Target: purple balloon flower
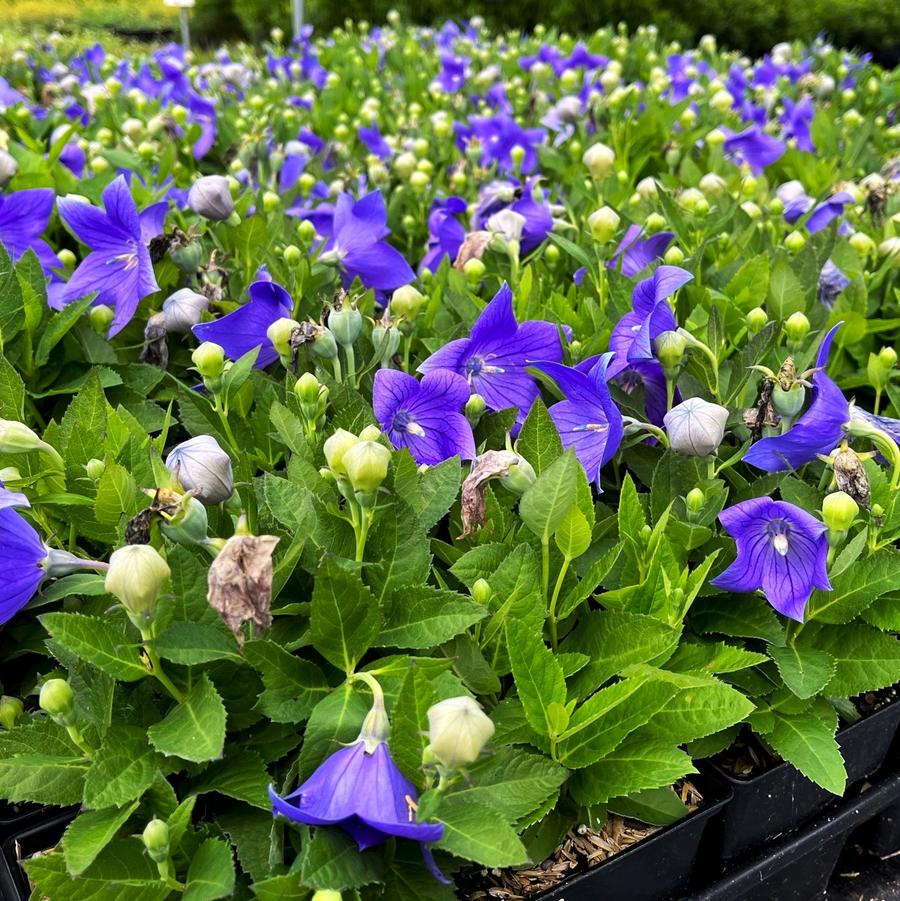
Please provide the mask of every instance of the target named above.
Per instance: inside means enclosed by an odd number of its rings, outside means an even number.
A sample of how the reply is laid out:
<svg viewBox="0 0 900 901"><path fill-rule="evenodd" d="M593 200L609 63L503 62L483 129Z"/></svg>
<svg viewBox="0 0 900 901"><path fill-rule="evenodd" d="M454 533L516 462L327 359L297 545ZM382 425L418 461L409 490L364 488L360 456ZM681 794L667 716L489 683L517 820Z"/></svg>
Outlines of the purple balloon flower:
<svg viewBox="0 0 900 901"><path fill-rule="evenodd" d="M365 287L390 291L414 281L415 275L403 255L383 240L390 232L387 226L387 212L381 192L376 189L356 202L348 193L342 193L335 204L331 236L324 249L337 257L348 281L358 276Z"/></svg>
<svg viewBox="0 0 900 901"><path fill-rule="evenodd" d="M52 189L37 188L24 190L0 196L0 239L14 264L30 249L37 255L45 274L49 274L52 267L62 267L61 262L47 243L40 237L46 229L53 209L54 193Z"/></svg>
<svg viewBox="0 0 900 901"><path fill-rule="evenodd" d="M42 565L48 555L47 550L34 528L12 508L30 506L26 496L17 492L11 492L0 486L0 565L5 573L0 599L0 625L8 621L30 601L45 576L45 571Z"/></svg>
<svg viewBox="0 0 900 901"><path fill-rule="evenodd" d="M375 374L373 397L375 415L395 449L408 448L417 464L435 465L454 456L467 460L476 456L473 434L469 421L460 411L470 396L468 383L462 376L449 370L439 369L427 373L420 382L407 373L390 369L381 369Z"/></svg>
<svg viewBox="0 0 900 901"><path fill-rule="evenodd" d="M600 486L600 468L616 454L623 436L623 422L621 414L610 396L606 375L608 364L613 354L603 354L587 372L557 363L537 363L536 367L551 377L563 393L565 399L551 406L548 411L557 428L564 448L573 448L589 480Z"/></svg>
<svg viewBox="0 0 900 901"><path fill-rule="evenodd" d="M465 239L466 229L456 217L465 213L468 205L462 198L451 196L443 200L435 200L432 204L428 217L429 238L425 255L419 265L420 272L425 269L436 271L445 256L454 261Z"/></svg>
<svg viewBox="0 0 900 901"><path fill-rule="evenodd" d="M635 287L632 295L633 311L624 315L613 329L608 348L617 355L609 368L608 378L614 378L634 363L654 360L653 340L664 332L677 330L678 325L668 299L675 291L693 278L689 272L677 266L662 265L655 270L652 276L639 282Z"/></svg>
<svg viewBox="0 0 900 901"><path fill-rule="evenodd" d="M358 129L358 135L361 142L365 145L369 152L379 157L383 161L388 160L392 157L393 152L381 134L377 124L370 127L363 126Z"/></svg>
<svg viewBox="0 0 900 901"><path fill-rule="evenodd" d="M75 236L92 249L70 278L62 295L63 303L70 303L96 290L95 304L105 304L114 308L115 314L108 335L112 338L128 324L142 298L159 291L146 243L161 232L167 204L161 203L153 204L139 214L124 177L120 175L105 188L102 195L104 210L71 198L59 198L58 205L60 216Z"/></svg>
<svg viewBox="0 0 900 901"><path fill-rule="evenodd" d="M490 182L479 190L479 199L474 216L474 224L476 228L485 229L489 219L498 212L508 209L521 215L525 221L520 242L521 254L527 254L543 242L553 227L553 217L548 205L534 199L534 192L537 179L530 179L522 185L514 182L500 180Z"/></svg>
<svg viewBox="0 0 900 901"><path fill-rule="evenodd" d="M784 138L794 138L798 149L809 152L815 152L815 147L811 138L810 129L815 112L814 106L809 96L804 96L795 103L790 98L784 97L784 111L779 121L784 127Z"/></svg>
<svg viewBox="0 0 900 901"><path fill-rule="evenodd" d="M293 302L288 292L280 285L270 280L261 280L252 283L248 290L250 300L232 312L215 321L197 324L192 329L194 335L201 341L209 341L221 345L229 359L236 360L258 346L259 352L254 367L262 369L278 359L278 353L267 336L268 327L279 319L292 317Z"/></svg>
<svg viewBox="0 0 900 901"><path fill-rule="evenodd" d="M643 228L637 225L631 225L606 265L611 269L621 269L622 274L630 278L636 276L650 264L663 256L669 244L674 239L674 234L670 232L659 232L647 238L642 238Z"/></svg>
<svg viewBox="0 0 900 901"><path fill-rule="evenodd" d="M784 434L763 438L752 445L743 457L745 461L765 471L774 472L795 469L815 459L820 454L827 455L838 445L844 436L850 417L849 403L835 382L824 372L833 339L842 323L838 323L828 332L822 341L816 359L816 371L812 378L812 401L809 407L803 414Z"/></svg>
<svg viewBox="0 0 900 901"><path fill-rule="evenodd" d="M818 300L829 309L833 308L837 298L852 281L834 263L831 259L827 259L820 273L818 283Z"/></svg>
<svg viewBox="0 0 900 901"><path fill-rule="evenodd" d="M808 513L793 504L768 498L753 498L722 511L718 518L737 546L737 557L730 566L710 583L733 592L750 592L761 588L770 604L779 612L792 619L803 622L806 605L814 588L826 591L832 590L826 567L828 548L825 525Z"/></svg>
<svg viewBox="0 0 900 901"><path fill-rule="evenodd" d="M452 341L434 353L417 368L423 374L440 369L453 370L466 378L472 391L483 397L487 408L496 411L512 407L519 408L519 421L523 420L539 392L538 386L526 370L536 362L561 362L563 353L558 327L547 321L529 321L518 325L513 312L512 292L505 282L473 325L470 337Z"/></svg>
<svg viewBox="0 0 900 901"><path fill-rule="evenodd" d="M725 154L739 162L748 164L755 174L759 174L768 166L776 162L787 151L784 143L765 133L759 125L754 125L741 132L728 136L724 143Z"/></svg>
<svg viewBox="0 0 900 901"><path fill-rule="evenodd" d="M415 787L398 769L385 741L389 727L379 691L375 703L363 726L356 742L335 752L295 791L283 798L269 787L274 814L280 813L292 821L309 826L339 826L353 838L361 851L380 844L392 837L405 838L419 842L426 863L434 876L444 883L449 883L437 868L425 843L437 841L443 837L444 827L441 823L416 822L415 805L418 796Z"/></svg>

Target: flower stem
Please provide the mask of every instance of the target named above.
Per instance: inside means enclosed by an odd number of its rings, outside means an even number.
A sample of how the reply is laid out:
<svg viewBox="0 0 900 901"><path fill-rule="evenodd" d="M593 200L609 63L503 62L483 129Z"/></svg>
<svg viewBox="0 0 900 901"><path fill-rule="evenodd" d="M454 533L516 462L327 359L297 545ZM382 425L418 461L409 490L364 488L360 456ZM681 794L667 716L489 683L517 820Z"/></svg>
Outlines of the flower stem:
<svg viewBox="0 0 900 901"><path fill-rule="evenodd" d="M364 557L365 548L368 534L371 523L374 517L374 508L362 508L359 525L356 529L356 554L355 558L357 562L362 562Z"/></svg>
<svg viewBox="0 0 900 901"><path fill-rule="evenodd" d="M155 677L178 703L183 703L185 699L184 694L174 684L165 672L161 660L152 648L150 644L154 637L151 631L142 629L143 648L150 665L151 674Z"/></svg>
<svg viewBox="0 0 900 901"><path fill-rule="evenodd" d="M352 344L344 345L347 363L347 377L351 387L356 387L356 374L355 353Z"/></svg>
<svg viewBox="0 0 900 901"><path fill-rule="evenodd" d="M332 359L332 363L335 380L340 384L343 380L343 376L339 356L337 353Z"/></svg>
<svg viewBox="0 0 900 901"><path fill-rule="evenodd" d="M84 738L77 725L69 725L66 728L70 738L82 751L85 757L89 759L93 757L93 750Z"/></svg>
<svg viewBox="0 0 900 901"><path fill-rule="evenodd" d="M565 556L556 581L549 605L548 615L551 639L551 643L554 650L557 648L558 642L556 610L559 597L566 573L571 561L571 557Z"/></svg>
<svg viewBox="0 0 900 901"><path fill-rule="evenodd" d="M549 577L550 565L549 542L549 536L542 537L542 591L545 609L549 609Z"/></svg>

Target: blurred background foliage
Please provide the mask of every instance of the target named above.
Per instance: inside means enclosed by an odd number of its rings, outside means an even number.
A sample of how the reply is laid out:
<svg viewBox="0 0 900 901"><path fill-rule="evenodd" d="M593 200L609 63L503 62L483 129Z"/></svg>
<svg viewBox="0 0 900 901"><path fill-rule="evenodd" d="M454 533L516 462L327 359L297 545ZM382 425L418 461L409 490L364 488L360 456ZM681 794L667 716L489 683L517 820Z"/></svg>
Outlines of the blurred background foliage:
<svg viewBox="0 0 900 901"><path fill-rule="evenodd" d="M398 10L406 22L433 24L478 14L497 30L532 29L537 23L574 33L587 33L610 23L625 22L631 29L641 24L657 24L663 37L692 44L704 33L714 33L721 45L759 56L780 41L810 40L822 32L837 46L871 53L885 66L900 63L900 0L808 0L788 4L777 0L592 0L521 0L513 5L506 0L361 0L305 0L305 18L321 32L342 24L348 19L382 23L389 8ZM168 29L176 30L177 12L159 0L0 0L4 23L27 27L44 26L62 29L87 28L108 29L127 36L145 34L151 38ZM211 44L228 39L263 40L274 25L290 31L290 0L199 0L191 14L192 34L198 42Z"/></svg>

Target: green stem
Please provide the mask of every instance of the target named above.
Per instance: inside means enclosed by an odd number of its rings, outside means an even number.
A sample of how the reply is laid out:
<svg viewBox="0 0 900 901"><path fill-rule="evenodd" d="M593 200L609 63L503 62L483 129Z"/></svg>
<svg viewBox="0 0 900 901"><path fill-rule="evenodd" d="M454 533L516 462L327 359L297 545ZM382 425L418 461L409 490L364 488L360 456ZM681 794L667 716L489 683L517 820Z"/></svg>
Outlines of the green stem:
<svg viewBox="0 0 900 901"><path fill-rule="evenodd" d="M344 345L347 363L347 373L348 381L352 387L356 388L356 376L355 353L352 344Z"/></svg>
<svg viewBox="0 0 900 901"><path fill-rule="evenodd" d="M184 695L174 684L165 672L160 659L150 645L154 637L152 631L143 629L141 631L144 651L150 664L151 673L163 686L177 703L183 703L185 699Z"/></svg>
<svg viewBox="0 0 900 901"><path fill-rule="evenodd" d="M789 645L793 647L804 625L804 623L795 620L791 620L786 629L786 639Z"/></svg>
<svg viewBox="0 0 900 901"><path fill-rule="evenodd" d="M676 385L675 384L675 380L668 377L666 377L666 406L667 412L672 410Z"/></svg>
<svg viewBox="0 0 900 901"><path fill-rule="evenodd" d="M343 382L343 377L340 360L337 353L332 359L332 364L335 380L339 383Z"/></svg>
<svg viewBox="0 0 900 901"><path fill-rule="evenodd" d="M549 580L550 564L549 541L549 536L542 537L542 592L545 610L549 608Z"/></svg>
<svg viewBox="0 0 900 901"><path fill-rule="evenodd" d="M368 534L371 523L374 517L374 509L363 508L361 511L361 521L356 532L356 554L355 558L357 562L363 562L365 548Z"/></svg>
<svg viewBox="0 0 900 901"><path fill-rule="evenodd" d="M875 391L875 395L872 414L877 415L879 414L880 401L881 403L882 390L880 387L876 387Z"/></svg>
<svg viewBox="0 0 900 901"><path fill-rule="evenodd" d="M93 750L84 738L77 726L73 725L66 726L66 728L70 738L82 751L85 757L89 759L93 757Z"/></svg>
<svg viewBox="0 0 900 901"><path fill-rule="evenodd" d="M568 556L565 556L556 581L550 601L548 614L551 637L551 643L554 650L557 648L558 642L556 611L559 597L566 573L569 567L571 560Z"/></svg>

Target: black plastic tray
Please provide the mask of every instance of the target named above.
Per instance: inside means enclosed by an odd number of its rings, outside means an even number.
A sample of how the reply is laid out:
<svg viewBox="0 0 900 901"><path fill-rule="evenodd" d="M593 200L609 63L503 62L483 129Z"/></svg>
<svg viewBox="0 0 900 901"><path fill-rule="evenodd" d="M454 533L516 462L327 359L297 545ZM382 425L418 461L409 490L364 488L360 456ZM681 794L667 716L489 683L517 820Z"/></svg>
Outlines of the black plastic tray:
<svg viewBox="0 0 900 901"><path fill-rule="evenodd" d="M872 823L864 838L864 844L871 851L880 856L887 856L900 851L900 801L884 810Z"/></svg>
<svg viewBox="0 0 900 901"><path fill-rule="evenodd" d="M704 799L704 804L691 814L610 858L591 870L567 879L555 888L535 897L541 901L596 901L600 899L627 899L631 901L664 901L669 898L680 897L691 882L696 858L704 831L730 799L731 792L724 782L708 774L691 777Z"/></svg>
<svg viewBox="0 0 900 901"><path fill-rule="evenodd" d="M895 773L881 780L867 791L855 798L847 800L812 823L800 833L771 844L758 856L732 870L715 883L688 897L686 901L791 901L804 901L821 896L830 878L847 836L856 828L900 800L900 773Z"/></svg>
<svg viewBox="0 0 900 901"><path fill-rule="evenodd" d="M704 764L730 785L733 792L733 800L722 812L716 828L709 831L704 854L725 864L758 849L770 839L797 827L837 801L837 797L809 780L790 764L785 762L764 773L749 779L735 778L710 761ZM900 721L900 702L895 702L839 732L837 738L845 760L850 787L877 772L884 762L896 735Z"/></svg>
<svg viewBox="0 0 900 901"><path fill-rule="evenodd" d="M0 846L0 898L4 901L27 901L31 893L27 877L18 861L52 848L58 843L75 814L71 808L61 812L56 809L41 808L43 819L28 826L20 831L7 836Z"/></svg>

